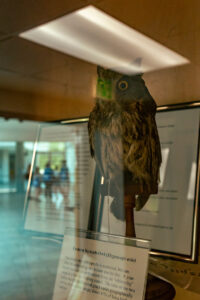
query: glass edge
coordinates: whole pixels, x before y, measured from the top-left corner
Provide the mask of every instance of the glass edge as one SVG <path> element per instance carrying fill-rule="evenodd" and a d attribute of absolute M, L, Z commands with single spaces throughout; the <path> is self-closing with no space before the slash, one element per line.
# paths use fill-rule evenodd
<path fill-rule="evenodd" d="M 32 176 L 35 160 L 37 149 L 37 145 L 38 143 L 41 130 L 41 124 L 39 124 L 38 127 L 35 143 L 34 141 L 34 147 L 31 163 L 31 167 L 28 180 L 28 183 L 25 196 L 23 211 L 23 218 L 25 218 L 29 195 L 31 182 Z"/>
<path fill-rule="evenodd" d="M 128 237 L 120 235 L 113 234 L 100 232 L 95 231 L 72 228 L 69 227 L 65 229 L 64 236 L 68 234 L 68 233 L 78 237 L 83 237 L 87 238 L 87 234 L 88 234 L 95 237 L 97 236 L 101 236 L 113 238 L 117 240 L 124 241 L 129 241 L 138 242 L 142 244 L 140 247 L 141 248 L 146 248 L 150 249 L 150 245 L 151 241 L 149 240 L 142 239 L 133 237 Z M 120 244 L 122 243 L 117 243 Z M 81 236 L 82 235 L 84 236 Z M 143 245 L 145 246 L 142 246 Z"/>

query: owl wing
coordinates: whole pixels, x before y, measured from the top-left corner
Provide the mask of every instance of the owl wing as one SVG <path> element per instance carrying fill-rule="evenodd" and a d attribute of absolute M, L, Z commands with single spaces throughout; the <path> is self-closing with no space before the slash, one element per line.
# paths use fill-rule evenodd
<path fill-rule="evenodd" d="M 155 118 L 153 117 L 151 117 L 149 121 L 151 123 L 150 132 L 150 136 L 151 140 L 150 141 L 151 145 L 152 159 L 152 176 L 157 179 L 157 183 L 159 180 L 159 174 L 160 166 L 162 162 L 161 148 L 160 143 L 157 127 Z"/>
<path fill-rule="evenodd" d="M 140 112 L 139 107 L 139 103 L 132 103 L 125 109 L 127 110 L 122 110 L 122 117 L 123 137 L 124 159 L 124 168 L 132 174 L 132 182 L 141 186 L 150 181 L 150 178 L 148 165 L 150 157 L 149 156 L 149 148 L 147 142 L 148 130 L 147 119 Z"/>
<path fill-rule="evenodd" d="M 101 140 L 102 139 L 98 138 L 99 132 L 99 114 L 98 106 L 96 105 L 93 110 L 90 114 L 88 124 L 88 129 L 90 148 L 91 156 L 95 159 L 96 163 L 99 168 L 101 175 L 104 176 L 103 165 L 101 155 Z"/>
<path fill-rule="evenodd" d="M 136 201 L 136 210 L 140 210 L 144 206 L 148 199 L 150 194 L 157 192 L 159 177 L 159 170 L 161 162 L 161 152 L 159 138 L 156 125 L 154 111 L 149 112 L 143 109 L 143 102 L 132 103 L 125 109 L 122 110 L 123 143 L 124 153 L 125 185 L 131 186 L 131 184 L 142 188 Z"/>
<path fill-rule="evenodd" d="M 111 179 L 121 172 L 122 172 L 123 168 L 123 157 L 122 136 L 122 132 L 121 113 L 118 109 L 118 105 L 113 101 L 102 101 L 100 105 L 96 105 L 90 115 L 88 124 L 89 138 L 91 151 L 91 155 L 94 157 L 103 177 Z"/>
<path fill-rule="evenodd" d="M 90 143 L 91 151 L 92 156 L 94 157 L 102 175 L 105 179 L 102 189 L 103 196 L 108 195 L 114 197 L 111 206 L 111 211 L 117 219 L 124 220 L 124 200 L 123 202 L 124 194 L 123 159 L 123 147 L 121 113 L 118 106 L 117 102 L 110 102 L 106 101 L 104 104 L 102 101 L 101 106 L 97 104 L 92 112 L 91 112 L 88 125 Z"/>

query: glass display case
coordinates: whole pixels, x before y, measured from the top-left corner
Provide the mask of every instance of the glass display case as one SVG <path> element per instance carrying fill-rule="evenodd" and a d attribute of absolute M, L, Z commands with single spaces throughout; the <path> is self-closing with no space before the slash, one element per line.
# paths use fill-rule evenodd
<path fill-rule="evenodd" d="M 0 300 L 65 300 L 93 299 L 102 300 L 112 299 L 119 300 L 171 300 L 198 299 L 200 292 L 199 223 L 199 134 L 200 91 L 199 87 L 200 69 L 199 44 L 200 40 L 199 1 L 169 1 L 94 0 L 54 1 L 49 0 L 31 1 L 2 1 L 0 6 L 0 232 Z"/>

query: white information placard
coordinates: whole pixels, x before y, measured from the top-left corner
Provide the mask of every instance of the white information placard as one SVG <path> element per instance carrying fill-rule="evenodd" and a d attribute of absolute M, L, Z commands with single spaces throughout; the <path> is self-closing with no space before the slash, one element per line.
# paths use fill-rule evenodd
<path fill-rule="evenodd" d="M 199 131 L 199 109 L 188 109 L 183 110 L 162 112 L 157 114 L 157 121 L 162 150 L 162 163 L 160 171 L 161 181 L 159 187 L 159 194 L 151 196 L 144 209 L 139 212 L 135 212 L 135 221 L 137 237 L 152 239 L 152 248 L 158 250 L 190 256 L 192 254 L 196 198 L 195 195 L 195 189 L 197 182 L 198 149 Z"/>
<path fill-rule="evenodd" d="M 59 264 L 55 286 L 53 300 L 106 300 L 110 299 L 123 300 L 128 300 L 135 299 L 140 300 L 144 299 L 147 275 L 147 271 L 149 254 L 149 243 L 145 241 L 138 241 L 138 246 L 130 246 L 132 239 L 124 239 L 126 245 L 116 243 L 112 240 L 108 242 L 80 237 L 71 236 L 65 235 Z"/>
<path fill-rule="evenodd" d="M 35 148 L 35 152 L 33 156 L 32 171 L 30 182 L 26 198 L 26 209 L 24 229 L 42 233 L 63 235 L 66 227 L 87 229 L 90 208 L 90 204 L 92 196 L 95 167 L 95 163 L 90 154 L 88 133 L 86 121 L 69 124 L 62 124 L 53 123 L 42 125 L 40 131 L 38 139 Z"/>
<path fill-rule="evenodd" d="M 195 260 L 195 243 L 197 228 L 198 194 L 198 186 L 199 182 L 198 171 L 199 147 L 199 118 L 200 108 L 194 108 L 192 109 L 185 109 L 164 111 L 157 113 L 157 125 L 161 144 L 162 154 L 162 162 L 160 170 L 160 181 L 158 194 L 151 195 L 144 208 L 140 211 L 134 211 L 134 220 L 136 232 L 136 237 L 151 240 L 151 244 L 153 251 L 158 252 L 162 254 L 191 260 Z M 113 199 L 110 197 L 105 197 L 102 217 L 101 228 L 101 232 L 109 232 L 113 234 L 124 234 L 125 230 L 125 222 L 118 219 L 112 214 L 110 209 Z"/>

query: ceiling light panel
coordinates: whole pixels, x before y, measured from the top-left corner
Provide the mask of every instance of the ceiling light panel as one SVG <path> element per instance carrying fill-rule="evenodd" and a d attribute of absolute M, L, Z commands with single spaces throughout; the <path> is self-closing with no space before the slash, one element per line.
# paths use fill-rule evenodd
<path fill-rule="evenodd" d="M 126 25 L 92 6 L 88 6 L 75 12 L 52 21 L 40 26 L 36 27 L 21 34 L 20 37 L 24 38 L 37 43 L 95 64 L 103 66 L 126 74 L 143 73 L 150 71 L 184 64 L 189 62 L 186 58 L 165 47 Z"/>

